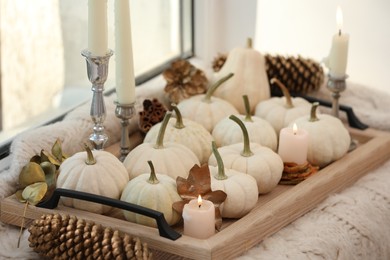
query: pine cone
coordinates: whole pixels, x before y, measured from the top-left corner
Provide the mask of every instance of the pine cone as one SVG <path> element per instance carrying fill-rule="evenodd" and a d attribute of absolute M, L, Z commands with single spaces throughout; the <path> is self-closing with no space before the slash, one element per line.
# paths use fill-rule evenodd
<path fill-rule="evenodd" d="M 174 61 L 171 65 L 171 67 L 164 71 L 163 75 L 167 83 L 164 89 L 168 96 L 171 102 L 178 103 L 182 100 L 194 95 L 198 94 L 202 94 L 206 92 L 207 88 L 208 81 L 203 71 L 198 69 L 186 60 L 179 59 L 181 60 Z"/>
<path fill-rule="evenodd" d="M 119 231 L 97 225 L 93 222 L 67 215 L 62 216 L 58 214 L 47 214 L 41 216 L 41 218 L 34 221 L 32 225 L 28 229 L 30 233 L 29 240 L 31 248 L 42 256 L 54 259 L 151 259 L 152 255 L 148 250 L 147 244 L 142 244 L 139 238 L 133 238 L 127 234 L 120 233 Z"/>
<path fill-rule="evenodd" d="M 212 64 L 213 71 L 216 72 L 220 71 L 220 70 L 226 61 L 227 57 L 227 54 L 224 54 L 218 53 L 218 55 L 213 59 Z"/>
<path fill-rule="evenodd" d="M 163 104 L 158 101 L 158 99 L 154 98 L 153 100 L 145 99 L 143 102 L 143 111 L 139 111 L 139 128 L 141 132 L 145 134 L 149 131 L 152 126 L 162 121 L 164 117 L 167 110 Z"/>
<path fill-rule="evenodd" d="M 277 78 L 286 86 L 291 93 L 300 93 L 305 94 L 320 88 L 324 81 L 324 73 L 323 69 L 319 63 L 313 60 L 300 57 L 286 57 L 279 55 L 274 56 L 267 54 L 265 55 L 266 65 L 266 70 L 268 79 Z M 281 96 L 282 94 L 279 88 L 271 85 L 271 94 L 274 96 Z"/>

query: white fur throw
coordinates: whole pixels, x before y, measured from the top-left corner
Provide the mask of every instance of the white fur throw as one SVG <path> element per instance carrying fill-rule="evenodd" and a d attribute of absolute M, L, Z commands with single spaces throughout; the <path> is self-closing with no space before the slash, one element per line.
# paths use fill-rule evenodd
<path fill-rule="evenodd" d="M 333 194 L 308 213 L 237 258 L 242 260 L 257 259 L 390 259 L 390 199 L 390 160 L 383 165 L 366 175 L 351 187 L 337 194 Z M 80 150 L 80 145 L 90 134 L 91 124 L 89 114 L 89 105 L 87 104 L 68 115 L 63 121 L 36 129 L 22 135 L 15 139 L 12 145 L 12 163 L 10 168 L 0 174 L 0 199 L 8 196 L 15 191 L 17 177 L 21 168 L 32 155 L 39 153 L 41 148 L 49 149 L 58 136 L 62 139 L 65 152 L 71 154 Z M 389 95 L 348 82 L 348 89 L 342 93 L 341 104 L 351 105 L 360 120 L 374 128 L 390 131 L 390 117 L 388 110 Z M 27 240 L 28 232 L 24 232 L 20 249 L 16 248 L 19 229 L 0 222 L 0 259 L 40 259 L 29 247 Z M 108 115 L 105 124 L 106 129 L 110 136 L 110 142 L 115 142 L 119 140 L 120 127 L 119 121 L 114 114 L 113 98 L 106 101 Z M 142 98 L 156 96 L 162 101 L 161 89 L 158 85 L 149 89 L 138 90 L 137 108 L 140 108 Z M 324 86 L 315 96 L 328 99 L 330 95 Z M 137 117 L 132 120 L 132 128 L 135 129 Z"/>

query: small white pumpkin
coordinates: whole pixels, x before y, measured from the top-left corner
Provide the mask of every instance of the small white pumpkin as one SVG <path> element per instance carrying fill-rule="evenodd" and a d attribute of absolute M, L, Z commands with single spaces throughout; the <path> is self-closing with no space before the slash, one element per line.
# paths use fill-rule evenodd
<path fill-rule="evenodd" d="M 123 191 L 120 200 L 138 205 L 158 211 L 163 213 L 166 220 L 169 225 L 173 225 L 179 222 L 181 216 L 172 208 L 172 204 L 177 201 L 181 201 L 182 200 L 177 191 L 175 180 L 168 176 L 168 175 L 156 173 L 152 161 L 147 161 L 150 168 L 150 173 L 144 173 L 129 181 Z M 136 213 L 124 210 L 123 213 L 125 218 L 129 221 L 148 226 L 157 227 L 155 219 Z"/>
<path fill-rule="evenodd" d="M 167 127 L 165 131 L 165 135 L 164 140 L 171 142 L 179 143 L 185 146 L 195 153 L 199 160 L 201 164 L 206 163 L 212 152 L 211 149 L 210 144 L 213 139 L 211 134 L 200 124 L 196 122 L 182 117 L 181 112 L 175 104 L 171 105 L 176 115 L 176 119 L 172 118 L 169 121 Z M 158 133 L 161 127 L 162 123 L 158 123 L 151 128 L 146 135 L 144 139 L 144 143 L 155 143 L 157 139 Z"/>
<path fill-rule="evenodd" d="M 284 97 L 273 97 L 268 100 L 262 101 L 257 104 L 255 111 L 255 115 L 264 119 L 268 121 L 274 128 L 277 134 L 279 134 L 280 130 L 296 120 L 298 118 L 305 115 L 309 114 L 311 107 L 311 103 L 304 99 L 299 97 L 292 98 L 288 90 L 280 81 L 275 78 L 271 79 L 271 84 L 276 83 L 281 89 L 283 93 Z"/>
<path fill-rule="evenodd" d="M 233 115 L 228 119 L 234 121 L 239 127 L 243 138 L 243 142 L 230 145 L 219 148 L 218 150 L 224 162 L 225 168 L 231 169 L 251 175 L 256 179 L 259 194 L 264 194 L 273 190 L 278 184 L 282 176 L 284 165 L 280 156 L 269 148 L 256 143 L 251 143 L 247 130 L 243 122 L 236 116 Z M 217 162 L 214 156 L 211 156 L 209 160 L 209 165 L 217 166 Z"/>
<path fill-rule="evenodd" d="M 250 112 L 250 106 L 248 96 L 244 95 L 243 97 L 245 106 L 246 114 L 244 115 L 238 115 L 237 117 L 243 121 L 248 132 L 249 137 L 251 142 L 260 144 L 264 146 L 268 147 L 276 152 L 278 139 L 275 131 L 271 124 L 267 121 L 259 117 L 252 116 Z M 217 123 L 213 130 L 212 135 L 218 147 L 220 147 L 232 144 L 243 142 L 243 136 L 242 131 L 239 126 L 227 117 Z"/>
<path fill-rule="evenodd" d="M 241 114 L 245 114 L 245 108 L 241 101 L 238 97 L 245 95 L 248 95 L 251 105 L 251 111 L 253 112 L 256 106 L 260 101 L 270 99 L 270 88 L 265 67 L 265 59 L 263 55 L 252 47 L 252 41 L 249 37 L 247 41 L 247 47 L 243 48 L 239 47 L 235 48 L 230 51 L 226 61 L 220 71 L 216 75 L 217 78 L 231 72 L 235 74 L 234 78 L 215 91 L 215 96 L 221 98 L 230 102 Z"/>
<path fill-rule="evenodd" d="M 159 169 L 159 173 L 168 175 L 174 179 L 180 176 L 184 178 L 188 177 L 189 170 L 196 164 L 200 165 L 200 162 L 196 155 L 189 149 L 182 144 L 171 142 L 163 143 L 166 128 L 172 113 L 169 111 L 165 114 L 156 142 L 154 143 L 143 143 L 134 148 L 126 157 L 123 163 L 128 172 L 130 180 L 141 174 L 147 172 L 149 168 L 147 161 L 149 160 L 153 161 L 155 167 Z"/>
<path fill-rule="evenodd" d="M 223 161 L 217 149 L 215 142 L 213 140 L 212 145 L 213 154 L 216 158 L 217 166 L 213 166 L 209 165 L 211 185 L 211 191 L 222 190 L 227 194 L 226 200 L 220 205 L 221 216 L 225 218 L 241 218 L 251 211 L 256 205 L 258 198 L 258 190 L 256 180 L 251 176 L 247 174 L 230 169 L 226 169 L 224 166 Z"/>
<path fill-rule="evenodd" d="M 317 101 L 312 106 L 310 116 L 304 116 L 299 118 L 295 121 L 299 128 L 305 129 L 309 135 L 308 153 L 307 158 L 310 163 L 317 166 L 323 167 L 340 158 L 348 152 L 351 142 L 350 134 L 340 119 L 330 115 L 323 114 L 317 115 L 316 110 L 319 104 Z"/>
<path fill-rule="evenodd" d="M 231 104 L 223 99 L 212 96 L 215 90 L 223 83 L 232 77 L 234 75 L 230 72 L 228 75 L 222 78 L 209 88 L 206 94 L 196 95 L 182 101 L 178 104 L 178 108 L 180 109 L 182 116 L 191 120 L 199 123 L 205 127 L 210 133 L 218 122 L 225 117 L 231 114 L 238 114 L 237 109 Z"/>
<path fill-rule="evenodd" d="M 57 181 L 57 188 L 63 188 L 95 194 L 115 199 L 119 199 L 123 189 L 129 180 L 128 174 L 126 169 L 120 161 L 115 156 L 108 152 L 97 150 L 91 151 L 89 147 L 86 146 L 86 152 L 78 152 L 64 161 L 59 168 L 59 175 Z M 61 198 L 62 202 L 66 206 L 101 214 L 106 213 L 112 208 L 105 205 L 69 198 Z"/>

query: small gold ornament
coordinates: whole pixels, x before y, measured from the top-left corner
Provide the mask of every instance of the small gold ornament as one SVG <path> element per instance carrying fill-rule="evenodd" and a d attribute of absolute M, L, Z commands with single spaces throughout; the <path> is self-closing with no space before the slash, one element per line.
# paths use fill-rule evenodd
<path fill-rule="evenodd" d="M 30 247 L 41 256 L 53 259 L 152 259 L 152 253 L 149 252 L 147 244 L 140 241 L 140 239 L 110 228 L 104 227 L 93 222 L 78 218 L 74 216 L 55 214 L 45 214 L 39 219 L 35 220 L 29 228 L 30 235 L 29 237 Z"/>

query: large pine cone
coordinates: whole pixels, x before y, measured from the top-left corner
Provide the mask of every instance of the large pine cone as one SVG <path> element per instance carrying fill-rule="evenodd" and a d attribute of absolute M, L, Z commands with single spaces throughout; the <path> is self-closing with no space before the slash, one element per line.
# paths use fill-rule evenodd
<path fill-rule="evenodd" d="M 86 221 L 83 219 L 78 219 L 73 216 L 62 216 L 58 214 L 47 214 L 36 220 L 33 223 L 29 228 L 30 235 L 28 239 L 33 250 L 42 256 L 54 259 L 151 259 L 153 255 L 149 252 L 146 244 L 142 244 L 139 238 L 133 238 L 127 234 L 120 233 L 119 231 L 97 225 L 90 221 Z"/>
<path fill-rule="evenodd" d="M 268 79 L 277 78 L 288 88 L 291 93 L 298 93 L 305 94 L 316 90 L 320 88 L 324 81 L 324 73 L 323 69 L 319 63 L 311 59 L 303 58 L 299 56 L 297 57 L 274 55 L 265 54 L 266 66 L 266 70 Z M 278 87 L 270 85 L 271 87 L 271 93 L 274 97 L 283 95 Z"/>

